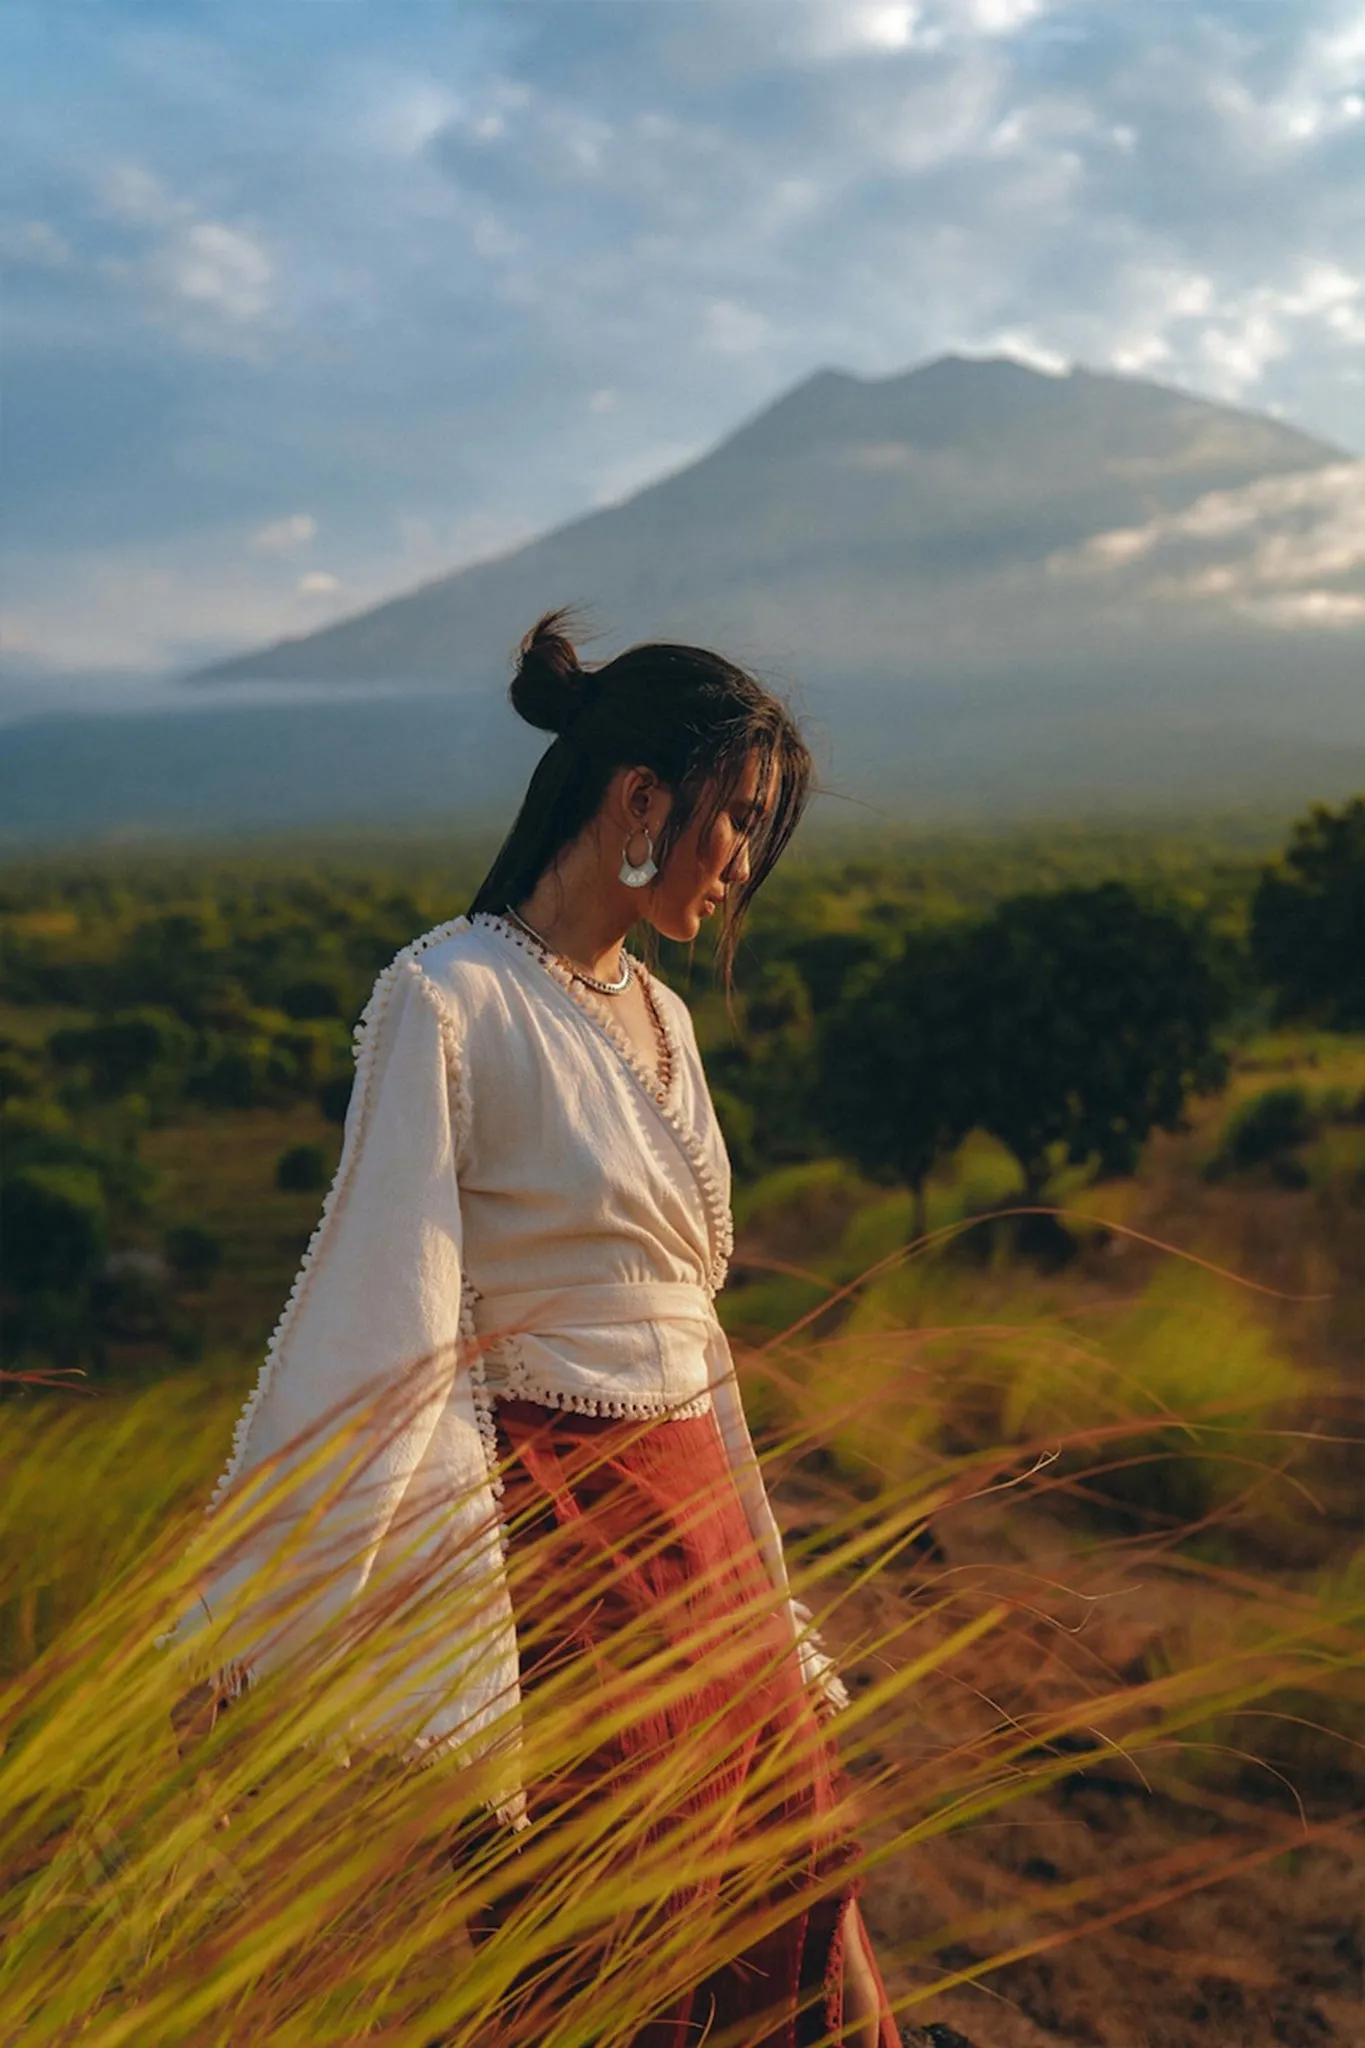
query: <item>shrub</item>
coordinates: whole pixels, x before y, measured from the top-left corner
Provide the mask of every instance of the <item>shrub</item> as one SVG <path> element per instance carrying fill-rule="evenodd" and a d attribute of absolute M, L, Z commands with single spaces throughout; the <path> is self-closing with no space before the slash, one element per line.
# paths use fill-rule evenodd
<path fill-rule="evenodd" d="M 21 1294 L 77 1293 L 85 1289 L 104 1261 L 107 1236 L 107 1211 L 104 1192 L 97 1174 L 89 1165 L 31 1163 L 6 1173 L 0 1185 L 0 1243 L 4 1251 L 6 1288 Z"/>
<path fill-rule="evenodd" d="M 341 1015 L 342 1003 L 338 990 L 333 984 L 319 977 L 300 979 L 285 989 L 280 998 L 280 1006 L 290 1018 L 299 1021 L 308 1021 L 336 1018 Z"/>
<path fill-rule="evenodd" d="M 194 1036 L 176 1015 L 163 1009 L 144 1007 L 111 1014 L 88 1026 L 62 1028 L 53 1033 L 48 1042 L 52 1058 L 59 1067 L 83 1069 L 96 1098 L 112 1100 L 145 1086 L 163 1071 L 175 1079 L 189 1062 Z"/>
<path fill-rule="evenodd" d="M 100 1337 L 124 1343 L 152 1343 L 168 1334 L 165 1278 L 139 1259 L 139 1263 L 122 1262 L 105 1270 L 92 1288 L 93 1321 Z"/>
<path fill-rule="evenodd" d="M 207 1107 L 218 1109 L 238 1109 L 252 1107 L 268 1099 L 271 1093 L 270 1050 L 268 1041 L 254 1039 L 225 1047 L 212 1056 L 193 1078 L 190 1092 Z"/>
<path fill-rule="evenodd" d="M 712 1090 L 713 1103 L 736 1174 L 747 1175 L 753 1171 L 756 1162 L 755 1147 L 755 1117 L 752 1107 L 731 1089 L 718 1086 Z"/>
<path fill-rule="evenodd" d="M 199 1288 L 205 1285 L 222 1261 L 222 1243 L 217 1234 L 197 1224 L 187 1223 L 169 1228 L 165 1233 L 164 1242 L 166 1260 L 174 1272 L 190 1287 Z"/>
<path fill-rule="evenodd" d="M 317 1091 L 317 1102 L 324 1116 L 331 1122 L 344 1125 L 353 1087 L 353 1075 L 349 1073 L 339 1073 L 328 1078 Z"/>
<path fill-rule="evenodd" d="M 1336 811 L 1318 804 L 1297 825 L 1281 864 L 1265 869 L 1252 905 L 1251 939 L 1254 961 L 1263 979 L 1275 992 L 1280 1015 L 1315 1018 L 1334 1030 L 1365 1027 L 1365 797 L 1356 797 Z"/>
<path fill-rule="evenodd" d="M 321 1148 L 312 1144 L 301 1144 L 288 1149 L 281 1155 L 276 1167 L 275 1184 L 278 1189 L 294 1192 L 312 1192 L 323 1188 L 327 1181 L 326 1163 Z"/>
<path fill-rule="evenodd" d="M 1114 1327 L 1067 1356 L 1042 1349 L 1009 1389 L 1003 1414 L 1007 1434 L 1029 1436 L 1122 1425 L 1122 1436 L 1079 1453 L 1089 1489 L 1118 1505 L 1174 1522 L 1200 1517 L 1258 1488 L 1281 1458 L 1276 1434 L 1306 1386 L 1301 1371 L 1280 1349 L 1268 1323 L 1253 1302 L 1227 1284 L 1181 1266 L 1162 1267 Z M 1256 1513 L 1263 1518 L 1274 1492 L 1261 1485 Z"/>
<path fill-rule="evenodd" d="M 10 1101 L 33 1096 L 37 1087 L 37 1066 L 30 1051 L 5 1034 L 0 1034 L 0 1105 Z"/>
<path fill-rule="evenodd" d="M 1257 1302 L 1225 1283 L 1180 1265 L 1159 1267 L 1143 1294 L 1105 1320 L 1069 1314 L 1067 1295 L 1002 1264 L 993 1273 L 971 1274 L 965 1268 L 913 1262 L 872 1282 L 849 1315 L 846 1338 L 857 1340 L 858 1387 L 865 1398 L 865 1423 L 841 1409 L 836 1444 L 847 1465 L 903 1476 L 930 1445 L 940 1454 L 988 1453 L 1002 1443 L 1053 1443 L 1064 1448 L 1063 1472 L 1084 1488 L 1089 1512 L 1176 1521 L 1226 1508 L 1244 1492 L 1257 1492 L 1256 1513 L 1263 1520 L 1280 1498 L 1267 1479 L 1270 1468 L 1283 1461 L 1276 1435 L 1307 1385 L 1301 1369 L 1280 1347 Z M 826 1389 L 824 1403 L 830 1412 L 847 1402 L 847 1387 Z M 851 1343 L 840 1345 L 836 1372 L 855 1354 Z"/>
<path fill-rule="evenodd" d="M 1321 1121 L 1302 1085 L 1282 1084 L 1249 1098 L 1234 1110 L 1224 1129 L 1218 1151 L 1210 1165 L 1211 1174 L 1246 1172 L 1261 1165 L 1286 1165 L 1291 1152 L 1317 1135 Z"/>
<path fill-rule="evenodd" d="M 868 1187 L 841 1159 L 825 1158 L 775 1168 L 742 1192 L 735 1204 L 736 1222 L 745 1229 L 760 1229 L 767 1235 L 820 1244 L 832 1241 L 867 1199 Z"/>

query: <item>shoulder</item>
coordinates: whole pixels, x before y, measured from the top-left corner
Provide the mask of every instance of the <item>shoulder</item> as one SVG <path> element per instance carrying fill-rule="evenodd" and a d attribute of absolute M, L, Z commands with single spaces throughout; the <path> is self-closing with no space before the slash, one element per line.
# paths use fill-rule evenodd
<path fill-rule="evenodd" d="M 495 937 L 484 924 L 460 915 L 413 939 L 381 975 L 411 975 L 429 996 L 445 1007 L 466 1018 L 496 995 L 503 982 L 504 963 Z"/>
<path fill-rule="evenodd" d="M 407 943 L 379 973 L 356 1028 L 357 1043 L 375 1034 L 384 1021 L 408 1013 L 415 998 L 420 1007 L 440 1014 L 447 1022 L 465 1026 L 496 994 L 499 982 L 496 944 L 486 929 L 461 916 L 437 926 Z"/>

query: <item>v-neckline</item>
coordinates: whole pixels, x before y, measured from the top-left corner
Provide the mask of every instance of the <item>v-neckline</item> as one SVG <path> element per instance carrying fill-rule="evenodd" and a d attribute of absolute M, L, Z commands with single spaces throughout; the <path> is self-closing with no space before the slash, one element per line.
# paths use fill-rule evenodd
<path fill-rule="evenodd" d="M 559 956 L 538 947 L 501 913 L 481 912 L 477 917 L 490 921 L 505 937 L 535 959 L 606 1038 L 647 1095 L 666 1111 L 677 1112 L 681 1081 L 681 1052 L 663 1004 L 657 996 L 655 981 L 645 963 L 621 948 L 645 993 L 646 1005 L 654 1011 L 663 1041 L 668 1070 L 666 1082 L 646 1064 L 631 1039 L 604 1005 L 594 1000 Z"/>
<path fill-rule="evenodd" d="M 666 1087 L 648 1069 L 614 1019 L 579 990 L 569 969 L 555 956 L 547 955 L 498 912 L 482 911 L 472 915 L 470 925 L 488 925 L 522 953 L 533 958 L 617 1054 L 625 1068 L 666 1124 L 689 1164 L 701 1194 L 710 1242 L 710 1268 L 706 1283 L 714 1296 L 724 1285 L 733 1248 L 733 1224 L 728 1200 L 701 1136 L 681 1114 L 683 1056 L 663 1003 L 655 999 L 661 1028 L 669 1056 L 669 1081 Z M 631 955 L 632 968 L 655 985 L 648 967 Z"/>

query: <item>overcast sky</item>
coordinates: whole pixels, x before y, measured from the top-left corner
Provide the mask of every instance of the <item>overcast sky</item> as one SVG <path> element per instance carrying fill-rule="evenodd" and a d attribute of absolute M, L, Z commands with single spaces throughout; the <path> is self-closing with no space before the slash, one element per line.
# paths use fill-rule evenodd
<path fill-rule="evenodd" d="M 1355 0 L 555 0 L 5 0 L 0 42 L 5 169 L 0 245 L 6 265 L 4 644 L 23 665 L 165 667 L 302 630 L 614 498 L 689 458 L 816 367 L 883 376 L 950 348 L 1122 369 L 1280 413 L 1352 451 L 1365 451 L 1365 3 Z"/>

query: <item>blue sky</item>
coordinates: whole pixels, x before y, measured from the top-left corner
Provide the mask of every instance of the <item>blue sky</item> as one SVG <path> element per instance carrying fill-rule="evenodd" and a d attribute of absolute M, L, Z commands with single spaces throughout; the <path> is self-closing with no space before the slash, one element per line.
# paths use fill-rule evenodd
<path fill-rule="evenodd" d="M 4 648 L 23 666 L 166 668 L 317 624 L 612 499 L 691 456 L 818 366 L 887 375 L 949 348 L 1121 369 L 1280 413 L 1352 451 L 1365 452 L 1365 4 L 1356 0 L 471 0 L 7 0 L 0 31 L 1 245 L 6 274 Z"/>

